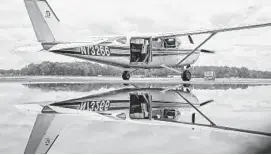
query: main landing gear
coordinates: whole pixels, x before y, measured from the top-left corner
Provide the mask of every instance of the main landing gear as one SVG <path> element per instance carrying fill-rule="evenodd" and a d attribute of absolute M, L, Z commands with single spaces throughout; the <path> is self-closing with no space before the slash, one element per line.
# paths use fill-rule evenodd
<path fill-rule="evenodd" d="M 190 81 L 192 76 L 190 71 L 189 70 L 185 70 L 182 74 L 182 76 L 181 76 L 183 81 Z"/>
<path fill-rule="evenodd" d="M 176 69 L 169 67 L 165 65 L 161 65 L 161 67 L 168 69 L 177 73 L 181 74 L 181 77 L 183 81 L 190 81 L 192 77 L 191 73 L 188 69 L 192 66 L 190 65 L 188 65 L 182 69 L 185 71 L 182 72 Z"/>
<path fill-rule="evenodd" d="M 188 69 L 192 66 L 188 65 L 190 66 L 184 67 L 186 68 L 182 73 L 181 72 L 176 70 L 176 72 L 180 73 L 182 74 L 180 75 L 182 75 L 181 77 L 183 81 L 190 81 L 192 77 L 192 75 L 190 71 Z M 129 80 L 130 78 L 130 74 L 136 71 L 137 70 L 139 69 L 135 69 L 135 70 L 128 72 L 130 71 L 124 71 L 122 75 L 123 80 Z M 169 68 L 167 67 L 166 67 L 164 68 Z"/>
<path fill-rule="evenodd" d="M 183 81 L 190 81 L 192 77 L 192 75 L 190 71 L 188 70 L 191 66 L 192 65 L 188 65 L 187 67 L 186 65 L 184 72 L 183 70 L 182 76 L 181 76 Z"/>
<path fill-rule="evenodd" d="M 129 71 L 124 71 L 122 75 L 123 80 L 129 80 L 130 79 L 130 75 Z"/>

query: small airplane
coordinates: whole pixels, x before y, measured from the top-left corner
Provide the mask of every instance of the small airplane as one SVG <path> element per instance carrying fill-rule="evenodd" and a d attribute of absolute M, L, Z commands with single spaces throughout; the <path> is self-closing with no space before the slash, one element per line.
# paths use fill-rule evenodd
<path fill-rule="evenodd" d="M 122 75 L 123 80 L 129 80 L 132 73 L 139 69 L 154 69 L 165 68 L 181 74 L 183 81 L 191 81 L 191 73 L 189 69 L 197 60 L 201 53 L 215 53 L 213 51 L 200 48 L 208 41 L 217 34 L 223 32 L 243 30 L 264 27 L 271 26 L 271 23 L 260 24 L 256 25 L 250 25 L 238 27 L 232 27 L 209 30 L 202 30 L 190 32 L 182 32 L 162 33 L 150 34 L 128 35 L 100 36 L 92 36 L 89 41 L 81 41 L 68 31 L 65 31 L 65 27 L 61 26 L 60 20 L 55 13 L 46 0 L 24 0 L 28 13 L 32 23 L 37 39 L 41 44 L 44 50 L 46 51 L 90 61 L 125 68 L 125 70 Z M 192 37 L 193 35 L 210 34 L 205 40 L 198 45 L 193 47 L 194 41 Z M 189 48 L 185 48 L 185 42 Z M 180 67 L 182 71 L 175 69 Z"/>
<path fill-rule="evenodd" d="M 170 126 L 191 128 L 192 130 L 197 129 L 213 130 L 238 132 L 271 137 L 271 133 L 240 129 L 217 125 L 199 109 L 214 101 L 210 100 L 200 103 L 197 97 L 191 93 L 191 88 L 183 85 L 172 86 L 163 88 L 158 87 L 154 88 L 146 87 L 143 88 L 132 85 L 134 87 L 126 87 L 106 92 L 74 99 L 58 102 L 31 103 L 16 105 L 17 108 L 23 111 L 33 112 L 37 112 L 38 114 L 26 147 L 24 153 L 29 154 L 37 153 L 42 154 L 47 153 L 51 148 L 63 130 L 73 125 L 83 123 L 80 121 L 93 121 L 114 122 L 131 123 L 154 126 Z M 196 123 L 196 113 L 205 118 L 207 123 Z M 182 121 L 185 115 L 192 119 L 188 121 Z"/>

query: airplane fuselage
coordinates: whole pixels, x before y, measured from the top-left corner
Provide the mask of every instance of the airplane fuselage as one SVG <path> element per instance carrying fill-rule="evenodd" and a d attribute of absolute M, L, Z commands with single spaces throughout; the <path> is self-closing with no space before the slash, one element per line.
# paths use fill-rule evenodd
<path fill-rule="evenodd" d="M 51 52 L 81 59 L 119 67 L 126 68 L 142 68 L 147 69 L 158 68 L 162 68 L 161 65 L 165 65 L 169 67 L 180 67 L 189 65 L 195 63 L 199 57 L 201 51 L 197 51 L 188 58 L 183 62 L 178 65 L 177 66 L 178 62 L 188 55 L 193 49 L 183 48 L 182 46 L 178 46 L 175 48 L 171 48 L 159 47 L 161 48 L 154 47 L 152 48 L 150 60 L 147 62 L 133 62 L 131 54 L 130 42 L 128 40 L 127 43 L 121 44 L 115 41 L 111 41 L 113 42 L 108 42 L 95 45 L 90 45 L 81 47 L 73 48 L 62 50 L 56 50 Z"/>
<path fill-rule="evenodd" d="M 148 94 L 152 96 L 152 107 L 155 108 L 191 108 L 191 106 L 185 102 L 182 98 L 177 95 L 175 91 L 160 92 L 164 89 L 156 88 L 124 88 L 126 89 L 121 89 L 107 92 L 105 93 L 94 95 L 84 97 L 56 103 L 51 104 L 50 106 L 55 106 L 74 109 L 82 111 L 95 111 L 99 112 L 112 111 L 120 110 L 129 109 L 130 105 L 130 95 L 128 94 L 135 93 L 144 94 Z M 179 91 L 184 96 L 192 102 L 195 106 L 199 106 L 199 102 L 196 96 L 189 92 Z"/>

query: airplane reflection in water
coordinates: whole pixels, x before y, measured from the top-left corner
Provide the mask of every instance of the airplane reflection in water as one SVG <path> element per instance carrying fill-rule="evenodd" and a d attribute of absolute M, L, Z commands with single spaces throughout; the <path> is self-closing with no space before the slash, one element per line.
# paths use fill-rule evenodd
<path fill-rule="evenodd" d="M 39 112 L 27 145 L 24 153 L 47 153 L 50 149 L 58 137 L 60 132 L 71 125 L 78 123 L 78 119 L 72 119 L 77 116 L 82 116 L 84 120 L 109 121 L 114 121 L 126 123 L 133 123 L 149 125 L 177 126 L 182 127 L 188 127 L 194 129 L 205 129 L 239 132 L 264 136 L 271 136 L 271 133 L 267 133 L 256 131 L 233 128 L 218 125 L 214 122 L 199 109 L 209 105 L 214 100 L 210 100 L 203 102 L 199 102 L 198 98 L 193 94 L 190 89 L 181 85 L 162 88 L 158 87 L 154 88 L 148 87 L 138 87 L 134 85 L 133 87 L 126 87 L 111 91 L 94 95 L 59 102 L 38 104 L 39 109 L 33 108 L 33 103 L 21 105 L 17 105 L 18 108 L 29 111 L 37 111 Z M 195 116 L 205 118 L 206 124 L 197 123 Z M 185 122 L 181 120 L 184 115 L 188 116 L 190 120 Z"/>

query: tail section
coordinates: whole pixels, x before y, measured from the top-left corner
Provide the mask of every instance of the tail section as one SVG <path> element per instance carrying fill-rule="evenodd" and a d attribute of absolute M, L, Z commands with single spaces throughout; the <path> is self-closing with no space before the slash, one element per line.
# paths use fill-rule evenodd
<path fill-rule="evenodd" d="M 28 13 L 38 41 L 42 43 L 63 42 L 67 41 L 67 33 L 63 33 L 63 28 L 60 23 L 60 21 L 46 0 L 24 0 Z"/>
<path fill-rule="evenodd" d="M 63 130 L 64 130 L 72 125 L 76 124 L 77 120 L 77 117 L 69 115 L 63 115 L 55 113 L 47 113 L 45 114 L 38 114 L 30 136 L 26 147 L 24 153 L 27 154 L 44 154 L 48 152 L 54 144 L 57 139 Z"/>
<path fill-rule="evenodd" d="M 55 117 L 55 115 L 43 114 L 39 114 L 37 117 L 36 121 L 31 134 L 29 138 L 29 140 L 24 153 L 27 154 L 41 153 L 42 154 L 47 153 L 57 138 L 58 138 L 59 134 L 60 131 L 52 132 L 49 135 L 47 132 L 48 129 L 52 128 L 51 124 L 53 121 Z"/>

